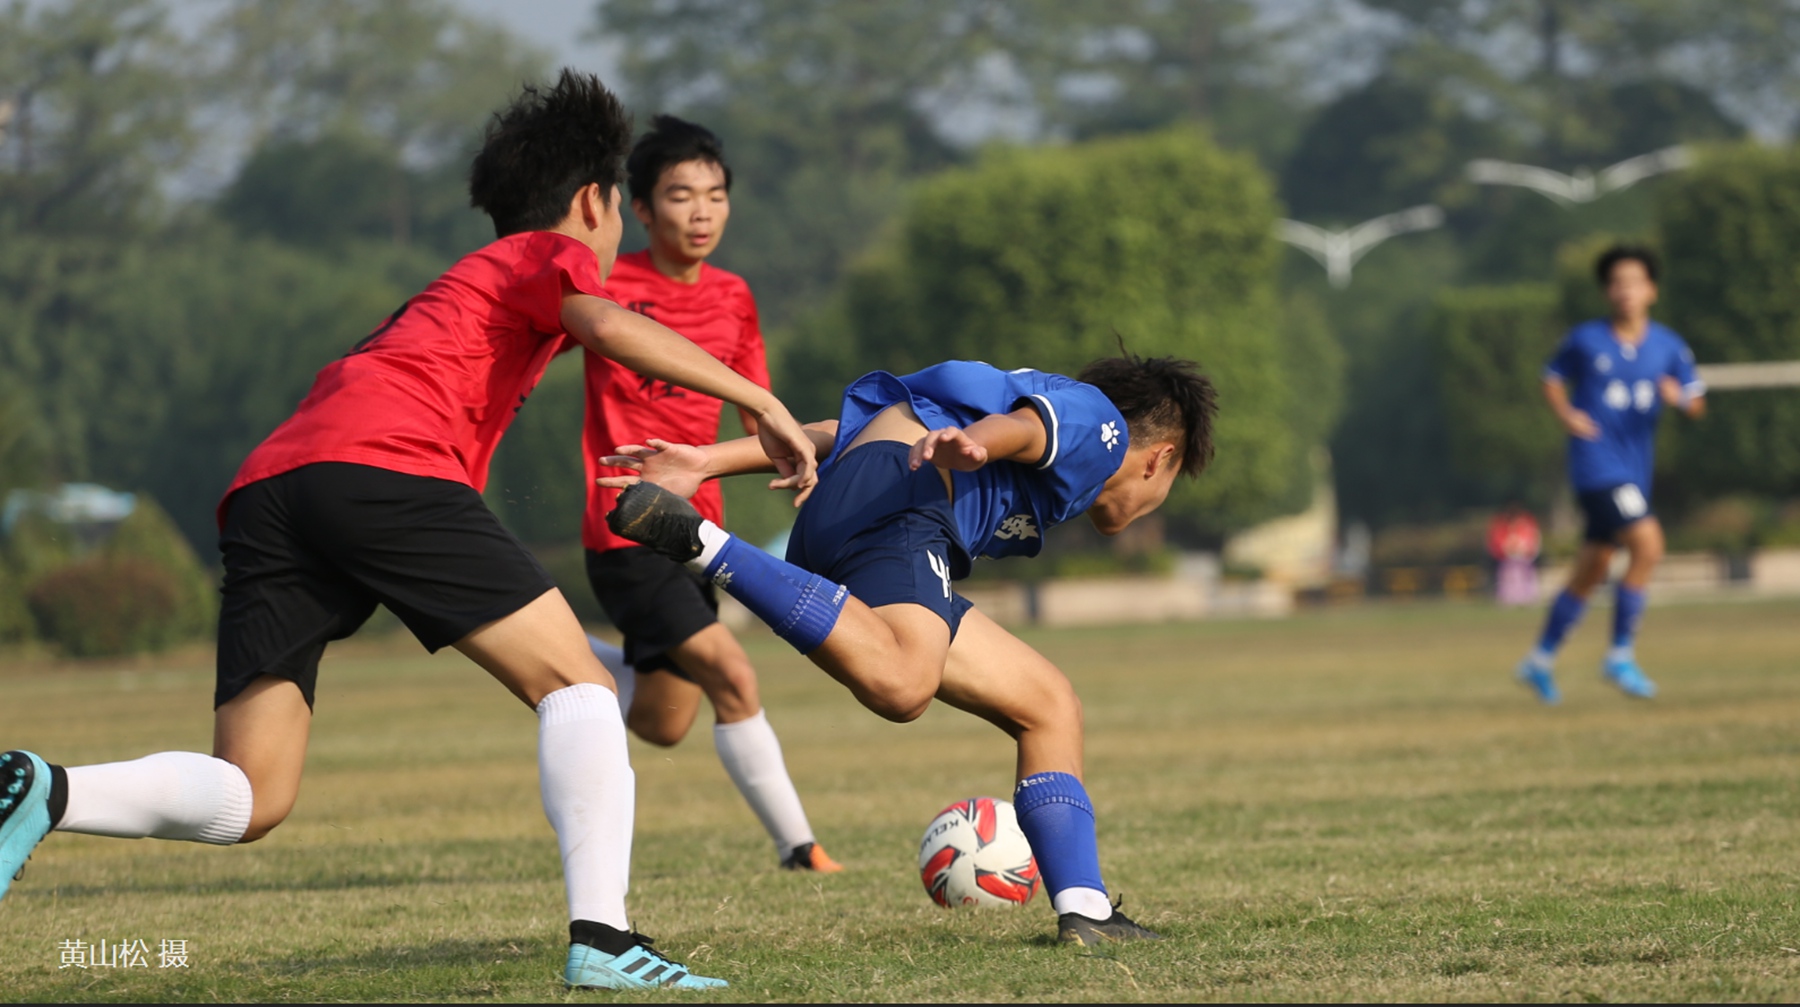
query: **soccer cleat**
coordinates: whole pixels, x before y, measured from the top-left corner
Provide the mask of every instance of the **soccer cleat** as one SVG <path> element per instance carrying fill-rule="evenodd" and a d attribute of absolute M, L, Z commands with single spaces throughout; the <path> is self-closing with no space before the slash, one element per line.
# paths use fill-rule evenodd
<path fill-rule="evenodd" d="M 4 897 L 12 882 L 18 878 L 36 845 L 47 835 L 52 826 L 48 809 L 51 775 L 48 765 L 35 754 L 17 750 L 0 753 L 0 898 Z"/>
<path fill-rule="evenodd" d="M 646 546 L 679 562 L 686 562 L 699 556 L 704 549 L 698 534 L 703 517 L 687 500 L 652 483 L 640 482 L 625 489 L 619 496 L 615 508 L 606 516 L 607 525 L 613 533 Z"/>
<path fill-rule="evenodd" d="M 1062 913 L 1058 920 L 1058 942 L 1090 947 L 1130 940 L 1162 940 L 1162 936 L 1136 923 L 1120 911 L 1123 899 L 1122 895 L 1114 904 L 1112 914 L 1105 920 L 1096 920 L 1077 913 Z"/>
<path fill-rule="evenodd" d="M 1517 680 L 1531 690 L 1541 702 L 1547 705 L 1557 705 L 1560 701 L 1560 693 L 1551 670 L 1528 655 L 1519 665 L 1515 673 Z"/>
<path fill-rule="evenodd" d="M 781 867 L 786 870 L 825 873 L 835 873 L 843 871 L 843 867 L 832 859 L 817 842 L 809 842 L 796 847 L 781 862 Z"/>
<path fill-rule="evenodd" d="M 1603 677 L 1627 696 L 1635 698 L 1653 698 L 1657 691 L 1655 684 L 1646 676 L 1634 660 L 1607 660 L 1603 666 Z"/>
<path fill-rule="evenodd" d="M 652 939 L 633 932 L 634 946 L 615 955 L 581 943 L 571 943 L 564 975 L 567 986 L 579 989 L 661 989 L 700 990 L 726 988 L 729 984 L 724 980 L 694 975 L 682 964 L 669 959 L 651 949 Z"/>

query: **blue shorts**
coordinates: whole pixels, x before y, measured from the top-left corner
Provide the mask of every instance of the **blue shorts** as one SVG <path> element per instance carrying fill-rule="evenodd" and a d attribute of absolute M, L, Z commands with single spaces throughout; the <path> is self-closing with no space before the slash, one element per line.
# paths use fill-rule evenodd
<path fill-rule="evenodd" d="M 1635 484 L 1626 483 L 1613 488 L 1577 492 L 1577 499 L 1586 518 L 1585 541 L 1600 544 L 1616 544 L 1619 533 L 1628 526 L 1653 515 L 1647 495 Z"/>
<path fill-rule="evenodd" d="M 928 464 L 913 472 L 908 466 L 909 444 L 875 441 L 860 446 L 833 462 L 801 509 L 788 544 L 787 561 L 846 587 L 853 596 L 872 608 L 897 603 L 919 604 L 940 615 L 949 627 L 953 640 L 970 602 L 954 592 L 950 584 L 969 575 L 970 559 L 957 534 L 948 493 L 936 468 Z"/>

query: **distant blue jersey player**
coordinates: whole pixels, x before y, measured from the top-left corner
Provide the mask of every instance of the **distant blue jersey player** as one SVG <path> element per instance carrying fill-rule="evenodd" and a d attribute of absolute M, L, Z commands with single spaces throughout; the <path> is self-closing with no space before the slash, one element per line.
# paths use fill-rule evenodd
<path fill-rule="evenodd" d="M 1084 944 L 1156 937 L 1111 905 L 1099 870 L 1093 808 L 1081 780 L 1083 739 L 1080 700 L 1057 667 L 969 605 L 953 588 L 977 557 L 1036 556 L 1046 529 L 1085 513 L 1102 534 L 1115 534 L 1162 504 L 1178 474 L 1198 475 L 1210 459 L 1215 398 L 1212 386 L 1189 361 L 1121 357 L 1094 362 L 1075 379 L 1033 370 L 1004 371 L 979 362 L 949 361 L 906 376 L 872 372 L 846 388 L 839 420 L 810 425 L 821 458 L 820 482 L 802 504 L 784 563 L 705 522 L 684 500 L 707 478 L 769 469 L 748 440 L 698 448 L 658 442 L 625 448 L 607 461 L 640 468 L 645 479 L 622 494 L 609 522 L 618 533 L 692 564 L 878 713 L 896 722 L 916 719 L 935 698 L 994 723 L 1017 741 L 1016 809 L 1057 912 L 1059 940 Z M 635 478 L 602 481 L 629 487 Z"/>
<path fill-rule="evenodd" d="M 1634 638 L 1646 604 L 1645 590 L 1664 549 L 1663 532 L 1650 506 L 1656 428 L 1663 406 L 1677 407 L 1695 419 L 1704 412 L 1704 386 L 1697 374 L 1692 352 L 1676 333 L 1648 317 L 1657 297 L 1655 255 L 1642 248 L 1616 247 L 1602 255 L 1595 270 L 1613 311 L 1609 319 L 1588 321 L 1574 326 L 1547 365 L 1543 385 L 1548 402 L 1569 435 L 1569 478 L 1586 519 L 1585 539 L 1568 586 L 1553 601 L 1540 641 L 1519 667 L 1517 676 L 1548 704 L 1560 699 L 1552 671 L 1555 653 L 1584 610 L 1591 592 L 1606 581 L 1614 549 L 1622 545 L 1630 554 L 1630 564 L 1617 587 L 1612 646 L 1603 665 L 1603 676 L 1629 696 L 1652 697 L 1656 689 L 1635 661 Z"/>

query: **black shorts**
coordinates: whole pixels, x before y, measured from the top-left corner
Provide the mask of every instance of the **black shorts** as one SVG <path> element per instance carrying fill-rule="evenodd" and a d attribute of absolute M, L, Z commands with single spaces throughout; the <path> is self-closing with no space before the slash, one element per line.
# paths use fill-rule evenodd
<path fill-rule="evenodd" d="M 1577 492 L 1577 499 L 1586 519 L 1584 541 L 1597 544 L 1615 544 L 1620 532 L 1630 525 L 1654 515 L 1647 496 L 1639 486 L 1629 483 L 1608 489 Z"/>
<path fill-rule="evenodd" d="M 639 672 L 669 671 L 683 678 L 688 677 L 666 652 L 717 622 L 718 600 L 712 584 L 680 563 L 640 546 L 586 553 L 586 569 L 592 589 L 611 622 L 623 635 L 624 659 Z"/>
<path fill-rule="evenodd" d="M 431 652 L 453 643 L 480 626 L 513 613 L 554 587 L 554 582 L 528 550 L 504 528 L 472 487 L 459 483 L 348 463 L 315 463 L 244 486 L 232 495 L 220 541 L 224 570 L 214 706 L 230 701 L 262 674 L 296 681 L 309 706 L 313 704 L 319 661 L 327 642 L 348 637 L 367 620 L 378 603 L 386 605 Z"/>
<path fill-rule="evenodd" d="M 922 605 L 945 619 L 953 640 L 971 603 L 953 590 L 952 583 L 969 575 L 971 561 L 959 538 L 948 494 L 937 469 L 929 464 L 913 471 L 908 460 L 910 444 L 874 440 L 850 451 L 827 469 L 801 510 L 789 540 L 787 561 L 844 586 L 853 596 L 872 608 L 901 602 Z"/>

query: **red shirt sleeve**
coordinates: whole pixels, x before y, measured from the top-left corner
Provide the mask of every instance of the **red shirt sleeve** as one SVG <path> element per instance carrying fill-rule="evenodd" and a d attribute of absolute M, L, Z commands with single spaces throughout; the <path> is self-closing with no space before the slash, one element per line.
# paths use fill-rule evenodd
<path fill-rule="evenodd" d="M 538 232 L 520 262 L 517 280 L 507 292 L 508 305 L 525 315 L 534 330 L 545 333 L 564 333 L 561 315 L 563 297 L 569 293 L 581 293 L 610 300 L 600 281 L 598 260 L 592 250 L 570 237 L 552 232 Z"/>

